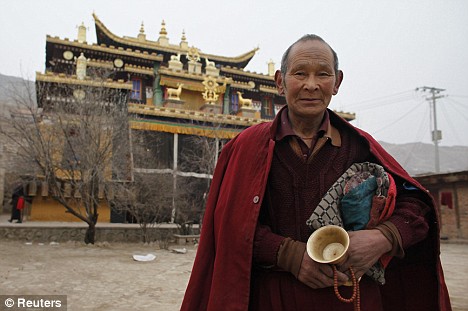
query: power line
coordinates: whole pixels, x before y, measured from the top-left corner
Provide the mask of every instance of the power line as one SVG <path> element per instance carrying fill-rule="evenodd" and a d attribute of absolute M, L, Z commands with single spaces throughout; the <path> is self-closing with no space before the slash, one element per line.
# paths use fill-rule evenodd
<path fill-rule="evenodd" d="M 427 124 L 429 118 L 426 117 L 430 114 L 428 107 L 424 110 L 424 114 L 421 119 L 420 124 L 418 129 L 417 134 L 415 137 L 415 141 L 421 141 L 424 139 L 422 139 L 424 135 L 424 128 Z M 405 159 L 403 162 L 405 167 L 408 164 L 414 153 L 416 147 L 420 147 L 422 145 L 413 144 L 411 148 L 407 154 Z"/>
<path fill-rule="evenodd" d="M 414 90 L 409 90 L 411 91 L 406 91 L 394 94 L 367 100 L 362 101 L 350 104 L 348 106 L 353 109 L 365 110 L 368 109 L 379 108 L 383 106 L 395 104 L 400 102 L 405 101 L 412 99 L 414 94 Z"/>
<path fill-rule="evenodd" d="M 379 133 L 381 131 L 401 121 L 409 116 L 411 112 L 412 112 L 419 108 L 422 104 L 421 102 L 420 104 L 414 107 L 408 111 L 403 113 L 403 116 L 394 121 L 389 124 L 386 125 L 375 131 L 373 131 L 373 134 Z"/>
<path fill-rule="evenodd" d="M 457 105 L 460 108 L 467 109 L 468 111 L 468 105 L 463 104 L 457 101 L 456 101 L 449 97 L 450 98 L 445 98 L 455 105 L 450 105 L 456 110 L 460 113 L 460 115 L 466 119 L 467 114 L 466 112 L 464 113 L 459 110 L 458 111 Z"/>
<path fill-rule="evenodd" d="M 442 114 L 442 118 L 443 116 L 445 120 L 447 124 L 447 125 L 457 140 L 458 141 L 462 141 L 457 132 L 454 126 L 454 122 L 450 122 L 452 121 L 446 108 L 446 105 L 442 105 L 441 108 Z"/>

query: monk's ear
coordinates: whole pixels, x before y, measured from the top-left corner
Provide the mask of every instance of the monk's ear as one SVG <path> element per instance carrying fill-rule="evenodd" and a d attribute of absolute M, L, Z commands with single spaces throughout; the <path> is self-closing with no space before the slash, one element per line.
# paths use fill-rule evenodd
<path fill-rule="evenodd" d="M 343 73 L 340 69 L 338 72 L 338 76 L 337 74 L 335 84 L 333 91 L 333 95 L 336 95 L 338 92 L 340 86 L 343 80 Z"/>
<path fill-rule="evenodd" d="M 283 78 L 282 74 L 280 70 L 277 70 L 275 73 L 275 82 L 277 90 L 279 95 L 284 95 L 284 89 Z"/>

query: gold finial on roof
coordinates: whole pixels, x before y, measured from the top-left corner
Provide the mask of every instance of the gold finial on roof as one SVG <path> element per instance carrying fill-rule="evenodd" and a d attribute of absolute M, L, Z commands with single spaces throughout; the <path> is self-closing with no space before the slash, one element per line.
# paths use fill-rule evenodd
<path fill-rule="evenodd" d="M 181 40 L 179 46 L 183 49 L 188 49 L 188 44 L 185 33 L 185 30 L 183 30 Z"/>
<path fill-rule="evenodd" d="M 167 36 L 167 32 L 165 27 L 166 25 L 164 19 L 161 24 L 161 29 L 159 34 L 160 34 L 159 38 L 158 39 L 158 43 L 163 46 L 168 46 L 169 44 L 169 39 Z"/>
<path fill-rule="evenodd" d="M 185 30 L 182 31 L 182 36 L 181 41 L 183 42 L 187 41 L 186 40 Z"/>
<path fill-rule="evenodd" d="M 166 25 L 164 20 L 162 20 L 160 33 L 159 33 L 161 37 L 165 37 L 167 34 L 167 32 L 165 27 Z"/>
<path fill-rule="evenodd" d="M 142 40 L 146 40 L 146 36 L 144 28 L 144 24 L 143 21 L 142 21 L 140 29 L 138 36 L 138 39 Z"/>

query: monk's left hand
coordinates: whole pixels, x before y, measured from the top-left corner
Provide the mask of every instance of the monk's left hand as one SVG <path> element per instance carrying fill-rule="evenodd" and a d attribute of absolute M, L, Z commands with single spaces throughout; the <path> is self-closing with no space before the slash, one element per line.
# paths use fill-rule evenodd
<path fill-rule="evenodd" d="M 351 265 L 358 280 L 372 266 L 377 262 L 382 255 L 390 251 L 392 247 L 390 241 L 378 230 L 374 229 L 372 230 L 366 230 L 352 231 L 348 232 L 350 237 L 350 242 L 347 260 L 339 266 L 339 270 L 349 275 L 349 268 Z"/>

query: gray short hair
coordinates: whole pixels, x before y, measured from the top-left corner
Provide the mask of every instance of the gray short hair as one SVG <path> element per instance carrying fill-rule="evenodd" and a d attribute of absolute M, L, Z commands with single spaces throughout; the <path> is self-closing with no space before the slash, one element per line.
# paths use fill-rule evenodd
<path fill-rule="evenodd" d="M 336 75 L 338 75 L 339 67 L 338 57 L 336 53 L 330 45 L 324 40 L 319 36 L 314 34 L 306 34 L 299 39 L 291 45 L 288 48 L 284 53 L 281 60 L 281 67 L 280 69 L 283 76 L 284 77 L 287 71 L 288 67 L 288 60 L 290 52 L 290 51 L 294 45 L 300 42 L 309 41 L 314 41 L 314 40 L 322 42 L 326 44 L 330 49 L 333 55 L 334 61 L 334 70 Z"/>

